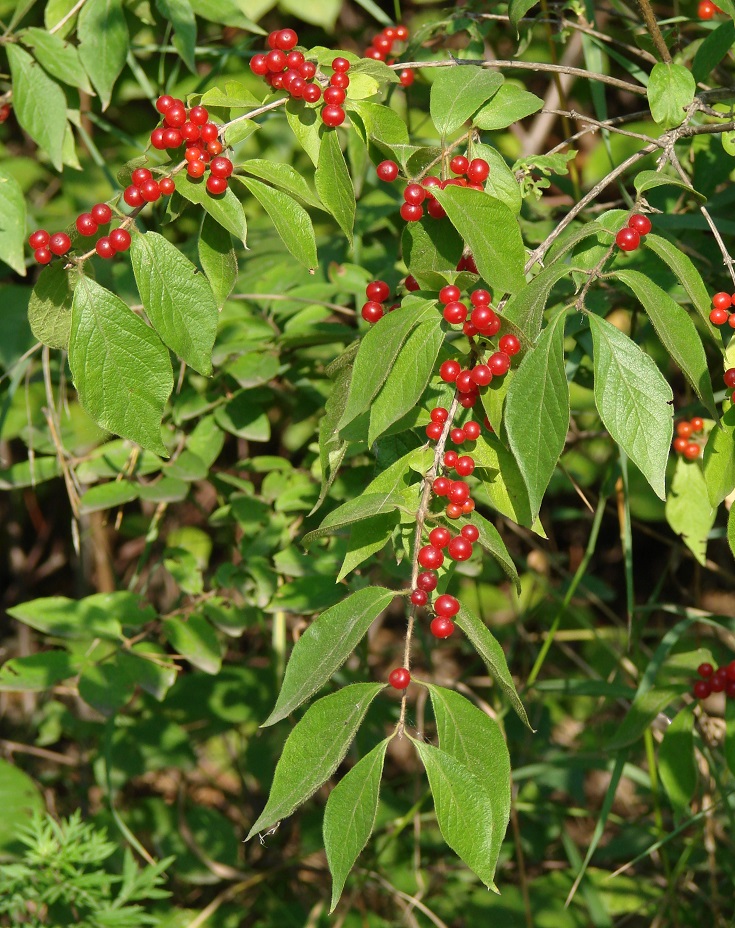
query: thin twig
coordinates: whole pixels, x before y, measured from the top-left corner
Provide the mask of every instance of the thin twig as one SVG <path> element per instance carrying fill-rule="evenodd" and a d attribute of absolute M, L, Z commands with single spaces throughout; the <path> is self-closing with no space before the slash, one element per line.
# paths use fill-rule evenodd
<path fill-rule="evenodd" d="M 70 9 L 68 13 L 63 16 L 61 20 L 57 23 L 49 30 L 50 35 L 56 32 L 64 26 L 82 7 L 88 0 L 77 0 L 77 3 Z"/>
<path fill-rule="evenodd" d="M 672 63 L 672 58 L 662 34 L 649 0 L 637 0 L 640 9 L 643 17 L 646 28 L 663 62 L 670 64 Z"/>

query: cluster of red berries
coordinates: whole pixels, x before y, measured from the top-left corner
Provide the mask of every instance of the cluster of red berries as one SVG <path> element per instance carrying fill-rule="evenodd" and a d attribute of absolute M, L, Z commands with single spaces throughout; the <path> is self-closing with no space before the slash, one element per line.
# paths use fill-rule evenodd
<path fill-rule="evenodd" d="M 351 63 L 343 57 L 336 57 L 332 62 L 333 73 L 324 92 L 319 84 L 314 82 L 317 70 L 316 63 L 306 60 L 303 52 L 295 50 L 298 40 L 298 34 L 290 28 L 270 32 L 267 41 L 270 52 L 253 55 L 250 64 L 251 70 L 266 81 L 274 90 L 283 89 L 293 98 L 302 99 L 313 105 L 323 98 L 325 104 L 321 112 L 322 121 L 329 127 L 336 127 L 344 122 L 345 112 L 342 107 L 350 81 L 347 74 Z"/>
<path fill-rule="evenodd" d="M 419 573 L 416 582 L 416 587 L 411 594 L 411 602 L 415 605 L 421 607 L 428 605 L 428 594 L 436 589 L 438 581 L 435 570 L 442 565 L 444 558 L 442 548 L 446 547 L 451 558 L 459 561 L 468 559 L 472 553 L 472 544 L 479 536 L 479 532 L 474 525 L 465 525 L 460 535 L 452 537 L 448 529 L 441 527 L 434 528 L 429 535 L 430 544 L 423 547 L 419 553 L 419 561 L 423 567 L 429 562 L 434 566 Z M 439 639 L 445 639 L 451 636 L 456 628 L 452 618 L 459 612 L 460 604 L 456 598 L 447 594 L 442 594 L 435 599 L 431 607 L 434 613 L 430 626 L 431 635 Z M 389 684 L 400 691 L 404 689 L 410 684 L 410 672 L 405 668 L 395 668 L 389 676 Z"/>
<path fill-rule="evenodd" d="M 187 175 L 193 179 L 200 179 L 209 170 L 206 186 L 208 192 L 215 196 L 225 193 L 234 167 L 229 158 L 222 157 L 223 145 L 219 138 L 220 127 L 209 121 L 209 113 L 204 106 L 195 106 L 187 110 L 183 101 L 164 94 L 156 101 L 156 108 L 163 116 L 163 125 L 154 129 L 151 135 L 151 144 L 158 150 L 177 149 L 186 144 L 184 156 L 187 165 Z M 150 176 L 138 184 L 133 178 L 133 184 L 125 190 L 125 201 L 131 206 L 141 206 L 145 202 L 153 202 L 162 195 L 169 195 L 174 189 L 173 179 L 167 178 L 157 181 Z M 134 190 L 139 187 L 139 196 Z"/>
<path fill-rule="evenodd" d="M 395 42 L 404 42 L 408 39 L 409 31 L 405 25 L 399 25 L 392 27 L 387 27 L 375 36 L 362 57 L 385 61 L 390 65 L 394 60 L 388 57 L 392 51 Z M 403 69 L 399 75 L 400 83 L 405 87 L 411 86 L 414 81 L 414 72 L 410 69 Z"/>
<path fill-rule="evenodd" d="M 428 216 L 437 219 L 443 218 L 447 213 L 433 195 L 432 188 L 444 189 L 449 186 L 464 186 L 481 191 L 485 190 L 483 185 L 489 174 L 489 164 L 483 159 L 477 158 L 470 161 L 466 156 L 458 155 L 453 158 L 450 164 L 452 171 L 459 176 L 443 180 L 435 176 L 428 176 L 419 183 L 413 182 L 408 183 L 403 192 L 404 200 L 400 210 L 401 217 L 408 222 L 420 221 L 424 214 L 424 203 Z M 385 160 L 377 166 L 377 175 L 383 181 L 391 183 L 398 179 L 399 168 L 395 161 Z"/>
<path fill-rule="evenodd" d="M 70 237 L 65 233 L 61 232 L 51 235 L 45 230 L 36 230 L 29 238 L 29 244 L 34 250 L 35 260 L 40 264 L 48 264 L 54 255 L 62 256 L 67 254 L 72 246 Z M 109 224 L 112 219 L 112 210 L 107 204 L 99 203 L 93 206 L 90 212 L 80 214 L 75 221 L 76 228 L 80 235 L 87 237 L 96 235 L 100 226 Z M 127 251 L 131 243 L 131 235 L 123 226 L 110 231 L 109 235 L 100 237 L 95 244 L 95 250 L 101 258 L 112 258 L 117 253 Z"/>
<path fill-rule="evenodd" d="M 700 443 L 692 439 L 692 436 L 703 432 L 704 426 L 704 420 L 700 417 L 695 417 L 688 421 L 684 420 L 677 423 L 676 430 L 676 436 L 673 441 L 672 446 L 675 452 L 690 460 L 695 460 L 699 458 L 702 450 Z"/>
<path fill-rule="evenodd" d="M 638 213 L 630 215 L 627 225 L 617 233 L 615 241 L 619 248 L 625 252 L 630 252 L 636 250 L 641 243 L 641 239 L 651 231 L 652 225 L 650 219 L 646 216 Z"/>
<path fill-rule="evenodd" d="M 0 106 L 0 124 L 4 123 L 9 117 L 12 111 L 12 107 L 11 104 L 6 102 Z"/>
<path fill-rule="evenodd" d="M 712 299 L 713 308 L 709 316 L 710 321 L 713 325 L 720 326 L 728 323 L 731 327 L 735 328 L 735 312 L 729 312 L 730 308 L 735 305 L 735 294 L 731 295 L 723 291 L 715 294 Z"/>
<path fill-rule="evenodd" d="M 716 669 L 709 663 L 701 663 L 697 669 L 700 679 L 694 683 L 692 691 L 695 698 L 702 700 L 708 698 L 712 693 L 725 692 L 727 697 L 735 698 L 735 659 L 727 665 Z"/>
<path fill-rule="evenodd" d="M 27 241 L 34 252 L 35 260 L 40 264 L 45 265 L 50 263 L 54 255 L 61 256 L 66 255 L 71 248 L 71 240 L 67 234 L 62 232 L 51 234 L 47 230 L 40 229 L 32 233 Z"/>
<path fill-rule="evenodd" d="M 709 20 L 719 13 L 723 13 L 724 11 L 710 0 L 700 0 L 698 7 L 698 15 L 700 19 Z"/>
<path fill-rule="evenodd" d="M 374 324 L 382 318 L 386 311 L 390 312 L 399 307 L 397 303 L 390 306 L 386 309 L 383 304 L 390 294 L 390 289 L 387 283 L 381 280 L 376 280 L 369 283 L 366 288 L 367 301 L 363 306 L 361 312 L 362 318 L 370 324 Z"/>

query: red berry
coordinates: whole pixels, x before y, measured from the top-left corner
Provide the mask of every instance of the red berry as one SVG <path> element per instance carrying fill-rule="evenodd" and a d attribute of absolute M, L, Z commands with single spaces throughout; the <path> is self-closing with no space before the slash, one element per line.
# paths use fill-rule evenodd
<path fill-rule="evenodd" d="M 477 365 L 471 372 L 471 377 L 474 383 L 480 386 L 485 386 L 490 383 L 493 377 L 493 374 L 490 368 L 486 365 Z"/>
<path fill-rule="evenodd" d="M 106 235 L 97 240 L 95 247 L 96 253 L 102 258 L 109 259 L 115 256 L 116 251 L 110 240 Z"/>
<path fill-rule="evenodd" d="M 615 239 L 616 243 L 621 250 L 625 252 L 629 252 L 637 249 L 640 244 L 640 235 L 636 230 L 629 227 L 625 227 L 618 232 Z"/>
<path fill-rule="evenodd" d="M 448 546 L 448 554 L 450 558 L 456 561 L 464 561 L 469 559 L 473 552 L 473 547 L 471 542 L 465 536 L 460 535 L 452 538 Z"/>
<path fill-rule="evenodd" d="M 421 548 L 418 555 L 418 561 L 421 566 L 428 569 L 437 569 L 441 567 L 444 560 L 444 556 L 441 549 L 437 548 L 432 545 L 428 545 Z"/>
<path fill-rule="evenodd" d="M 451 519 L 457 519 L 461 517 L 463 513 L 463 506 L 455 503 L 451 503 L 447 505 L 446 512 L 447 517 Z"/>
<path fill-rule="evenodd" d="M 194 106 L 189 112 L 189 121 L 198 126 L 202 126 L 207 122 L 209 117 L 208 110 L 202 106 Z"/>
<path fill-rule="evenodd" d="M 417 606 L 425 606 L 428 601 L 428 596 L 427 592 L 421 589 L 413 590 L 410 598 L 412 603 Z"/>
<path fill-rule="evenodd" d="M 721 692 L 724 690 L 727 683 L 727 672 L 725 668 L 720 668 L 715 671 L 711 678 L 707 681 L 706 681 L 711 688 L 712 692 Z"/>
<path fill-rule="evenodd" d="M 29 236 L 28 243 L 32 249 L 42 249 L 47 247 L 50 240 L 50 234 L 45 230 L 37 230 Z"/>
<path fill-rule="evenodd" d="M 183 137 L 179 129 L 173 128 L 168 128 L 164 130 L 163 137 L 163 142 L 166 149 L 174 149 L 180 147 L 183 142 Z"/>
<path fill-rule="evenodd" d="M 173 97 L 169 95 L 162 95 L 157 99 L 156 104 L 156 108 L 160 114 L 165 114 L 170 107 L 176 102 Z"/>
<path fill-rule="evenodd" d="M 718 326 L 723 325 L 729 321 L 729 315 L 727 311 L 728 310 L 715 308 L 710 312 L 709 319 L 712 324 Z"/>
<path fill-rule="evenodd" d="M 687 439 L 691 435 L 693 430 L 690 422 L 682 421 L 676 424 L 676 435 Z"/>
<path fill-rule="evenodd" d="M 94 221 L 94 219 L 90 213 L 83 213 L 77 217 L 75 224 L 79 233 L 84 236 L 91 236 L 97 233 L 98 229 L 98 223 Z"/>
<path fill-rule="evenodd" d="M 435 219 L 440 219 L 446 216 L 446 212 L 439 202 L 432 198 L 427 207 L 427 211 L 430 216 Z"/>
<path fill-rule="evenodd" d="M 276 48 L 267 53 L 266 58 L 267 67 L 269 72 L 274 73 L 282 72 L 286 66 L 286 56 L 283 50 L 282 50 Z"/>
<path fill-rule="evenodd" d="M 711 693 L 711 688 L 709 683 L 703 680 L 699 680 L 694 683 L 692 690 L 694 697 L 701 700 L 709 697 Z"/>
<path fill-rule="evenodd" d="M 396 668 L 389 674 L 389 682 L 392 687 L 398 690 L 403 690 L 407 688 L 410 682 L 410 672 L 405 668 Z M 289 30 L 284 30 L 284 32 L 291 31 Z"/>
<path fill-rule="evenodd" d="M 690 425 L 693 433 L 697 433 L 703 430 L 704 426 L 704 420 L 700 417 L 693 417 L 690 421 Z"/>
<path fill-rule="evenodd" d="M 344 102 L 346 95 L 344 90 L 340 88 L 330 86 L 325 88 L 323 94 L 325 103 L 329 104 L 340 105 Z"/>
<path fill-rule="evenodd" d="M 468 485 L 462 481 L 454 481 L 447 495 L 450 502 L 461 505 L 470 497 L 470 490 Z"/>
<path fill-rule="evenodd" d="M 373 300 L 379 302 L 383 302 L 390 296 L 390 289 L 387 283 L 381 280 L 376 280 L 369 283 L 366 288 L 366 295 L 369 300 Z"/>
<path fill-rule="evenodd" d="M 397 163 L 391 160 L 386 160 L 380 163 L 379 163 L 376 169 L 378 178 L 386 182 L 394 182 L 398 176 L 399 170 Z"/>
<path fill-rule="evenodd" d="M 479 531 L 477 527 L 473 524 L 469 524 L 464 526 L 461 530 L 461 535 L 473 543 L 477 541 L 479 537 Z"/>
<path fill-rule="evenodd" d="M 461 370 L 461 365 L 455 360 L 451 359 L 443 362 L 440 367 L 439 372 L 440 378 L 447 383 L 454 383 Z"/>
<path fill-rule="evenodd" d="M 109 239 L 116 252 L 127 251 L 131 244 L 131 237 L 129 232 L 126 229 L 118 228 L 111 231 L 109 235 Z"/>
<path fill-rule="evenodd" d="M 423 591 L 430 592 L 436 589 L 438 582 L 436 574 L 432 571 L 424 571 L 419 573 L 416 582 L 419 589 Z"/>
<path fill-rule="evenodd" d="M 201 178 L 207 170 L 206 165 L 203 161 L 199 160 L 189 161 L 187 168 L 187 172 L 188 176 L 194 179 Z M 159 189 L 156 184 L 157 191 L 160 191 L 160 187 Z M 147 198 L 145 194 L 143 198 Z"/>
<path fill-rule="evenodd" d="M 156 180 L 151 179 L 147 181 L 139 188 L 143 200 L 147 202 L 154 202 L 160 197 L 161 193 L 160 188 Z M 188 165 L 190 170 L 195 164 L 202 164 L 202 169 L 205 166 L 200 162 Z"/>
<path fill-rule="evenodd" d="M 735 387 L 735 368 L 731 368 L 726 370 L 723 376 L 723 379 L 727 387 L 731 388 Z"/>
<path fill-rule="evenodd" d="M 498 344 L 499 350 L 509 356 L 515 356 L 520 350 L 521 345 L 519 340 L 514 334 L 506 334 L 500 338 Z"/>
<path fill-rule="evenodd" d="M 165 135 L 165 130 L 159 127 L 153 130 L 151 134 L 151 143 L 156 150 L 163 150 L 166 148 Z"/>
<path fill-rule="evenodd" d="M 336 127 L 342 124 L 345 119 L 345 112 L 339 105 L 327 104 L 322 110 L 321 115 L 323 123 L 330 127 Z"/>
<path fill-rule="evenodd" d="M 473 500 L 469 498 L 462 506 L 462 511 L 464 514 L 468 514 L 475 510 L 475 504 Z"/>
<path fill-rule="evenodd" d="M 695 460 L 699 458 L 701 449 L 699 445 L 695 443 L 689 443 L 686 447 L 683 452 L 684 457 L 689 460 Z"/>
<path fill-rule="evenodd" d="M 439 526 L 433 529 L 429 534 L 429 541 L 433 546 L 441 549 L 447 546 L 451 538 L 451 534 L 447 528 Z"/>
<path fill-rule="evenodd" d="M 173 193 L 175 189 L 175 184 L 173 178 L 167 176 L 159 179 L 159 187 L 163 195 L 169 195 Z"/>
<path fill-rule="evenodd" d="M 436 441 L 441 437 L 443 430 L 442 426 L 440 424 L 432 422 L 426 426 L 425 433 L 428 439 Z"/>
<path fill-rule="evenodd" d="M 494 376 L 499 377 L 507 373 L 510 367 L 511 363 L 510 357 L 502 351 L 497 351 L 488 360 L 488 365 Z"/>
<path fill-rule="evenodd" d="M 187 148 L 184 154 L 184 157 L 187 162 L 202 161 L 204 158 L 204 153 L 199 146 L 195 145 Z"/>
<path fill-rule="evenodd" d="M 438 496 L 446 496 L 452 482 L 447 477 L 437 477 L 434 481 L 432 486 L 434 493 Z"/>
<path fill-rule="evenodd" d="M 464 155 L 457 155 L 450 160 L 450 168 L 452 172 L 458 175 L 462 175 L 466 174 L 470 162 Z"/>
<path fill-rule="evenodd" d="M 487 178 L 489 174 L 489 164 L 483 159 L 479 159 L 475 158 L 470 162 L 466 171 L 467 179 L 475 183 L 483 183 Z"/>
<path fill-rule="evenodd" d="M 732 304 L 732 297 L 727 292 L 719 292 L 713 295 L 712 302 L 713 306 L 717 309 L 728 309 Z"/>
<path fill-rule="evenodd" d="M 479 423 L 471 420 L 466 423 L 463 428 L 464 433 L 467 440 L 474 441 L 479 437 L 481 430 Z"/>
<path fill-rule="evenodd" d="M 451 450 L 446 452 L 443 456 L 443 463 L 446 468 L 450 469 L 454 468 L 457 462 L 458 458 L 457 452 Z"/>
<path fill-rule="evenodd" d="M 635 214 L 631 215 L 628 221 L 628 227 L 634 229 L 641 235 L 647 235 L 651 230 L 652 224 L 649 218 L 643 214 Z"/>
<path fill-rule="evenodd" d="M 445 305 L 459 300 L 461 295 L 460 289 L 454 285 L 445 285 L 439 292 L 439 300 Z"/>
<path fill-rule="evenodd" d="M 735 680 L 728 680 L 725 686 L 725 693 L 728 698 L 735 698 Z"/>
<path fill-rule="evenodd" d="M 206 143 L 206 150 L 210 155 L 215 156 L 219 155 L 223 149 L 223 145 L 218 139 L 214 139 L 216 140 Z"/>
<path fill-rule="evenodd" d="M 250 61 L 250 70 L 257 75 L 262 76 L 268 73 L 267 55 L 263 54 L 255 54 Z"/>
<path fill-rule="evenodd" d="M 436 615 L 446 618 L 453 618 L 459 611 L 459 601 L 454 597 L 448 594 L 444 594 L 436 598 L 433 605 Z"/>
<path fill-rule="evenodd" d="M 455 628 L 454 624 L 450 619 L 442 617 L 435 617 L 430 624 L 430 631 L 436 638 L 445 639 L 451 636 Z"/>
<path fill-rule="evenodd" d="M 394 30 L 396 38 L 401 41 L 405 41 L 409 35 L 409 31 L 407 26 L 400 24 L 396 26 L 395 25 Z"/>
<path fill-rule="evenodd" d="M 682 437 L 678 437 L 673 440 L 672 444 L 674 451 L 680 454 L 683 454 L 686 448 L 689 443 L 687 439 Z"/>
<path fill-rule="evenodd" d="M 277 49 L 289 51 L 295 47 L 298 43 L 298 35 L 293 29 L 287 28 L 277 32 L 275 39 L 275 45 Z"/>
<path fill-rule="evenodd" d="M 490 292 L 481 288 L 473 291 L 470 295 L 470 301 L 474 306 L 487 305 L 491 304 L 491 296 Z"/>
<path fill-rule="evenodd" d="M 476 388 L 475 382 L 473 381 L 471 372 L 468 370 L 464 370 L 457 376 L 456 383 L 456 387 L 459 392 L 467 394 L 475 392 Z"/>
<path fill-rule="evenodd" d="M 463 477 L 471 475 L 475 468 L 474 460 L 469 456 L 465 455 L 458 458 L 455 467 L 455 469 L 458 475 Z"/>
<path fill-rule="evenodd" d="M 366 321 L 372 324 L 376 323 L 384 314 L 383 306 L 379 303 L 374 301 L 368 301 L 363 306 L 361 312 L 362 318 Z"/>
<path fill-rule="evenodd" d="M 714 669 L 713 665 L 707 662 L 698 665 L 697 672 L 702 679 L 707 679 L 713 675 Z"/>
<path fill-rule="evenodd" d="M 233 173 L 233 165 L 230 159 L 225 157 L 216 157 L 211 161 L 210 170 L 213 176 L 228 178 Z"/>
<path fill-rule="evenodd" d="M 132 183 L 139 188 L 144 183 L 152 178 L 152 174 L 150 170 L 141 167 L 136 169 L 132 172 L 131 179 Z"/>
<path fill-rule="evenodd" d="M 430 411 L 430 415 L 431 421 L 437 423 L 442 424 L 447 421 L 448 415 L 448 410 L 443 407 L 436 407 Z"/>
<path fill-rule="evenodd" d="M 463 443 L 466 439 L 466 435 L 464 429 L 459 427 L 451 429 L 450 434 L 450 439 L 454 444 L 459 445 Z"/>
<path fill-rule="evenodd" d="M 34 257 L 37 263 L 44 265 L 49 264 L 53 257 L 52 253 L 47 247 L 41 247 L 34 250 Z"/>
<path fill-rule="evenodd" d="M 729 681 L 735 681 L 735 661 L 731 661 L 726 668 L 726 674 Z"/>
<path fill-rule="evenodd" d="M 67 234 L 62 232 L 58 232 L 50 236 L 48 248 L 54 255 L 61 256 L 66 254 L 71 248 L 71 240 Z"/>
<path fill-rule="evenodd" d="M 126 204 L 132 207 L 138 207 L 143 205 L 144 201 L 139 189 L 133 185 L 129 185 L 124 192 L 123 197 Z"/>
<path fill-rule="evenodd" d="M 416 280 L 412 275 L 408 275 L 405 280 L 404 283 L 405 288 L 410 292 L 418 291 L 421 288 Z"/>
<path fill-rule="evenodd" d="M 322 95 L 321 87 L 315 84 L 307 84 L 303 91 L 302 96 L 305 101 L 312 104 L 317 102 L 321 99 Z M 340 101 L 332 99 L 325 101 L 332 103 L 343 102 L 344 97 Z M 334 90 L 337 88 L 330 88 Z"/>
<path fill-rule="evenodd" d="M 216 124 L 209 122 L 202 126 L 200 130 L 200 138 L 205 142 L 212 142 L 217 140 L 219 135 L 219 130 Z"/>
<path fill-rule="evenodd" d="M 408 87 L 414 84 L 415 76 L 413 69 L 402 69 L 399 73 L 399 78 L 400 84 L 404 87 Z"/>
<path fill-rule="evenodd" d="M 99 225 L 103 225 L 109 223 L 112 217 L 112 211 L 108 205 L 103 203 L 98 203 L 93 206 L 91 210 L 91 215 L 94 221 Z"/>
<path fill-rule="evenodd" d="M 416 205 L 404 202 L 401 206 L 400 211 L 401 217 L 407 222 L 419 221 L 422 218 L 424 210 L 422 205 Z"/>
<path fill-rule="evenodd" d="M 718 8 L 711 0 L 700 0 L 698 7 L 698 15 L 700 19 L 709 20 L 715 16 Z"/>
<path fill-rule="evenodd" d="M 338 57 L 332 60 L 332 69 L 336 72 L 342 73 L 346 73 L 350 68 L 350 62 L 343 57 Z"/>
<path fill-rule="evenodd" d="M 468 312 L 467 307 L 461 302 L 455 301 L 446 304 L 443 311 L 443 318 L 450 324 L 457 325 L 466 322 Z"/>
<path fill-rule="evenodd" d="M 164 117 L 164 122 L 168 127 L 179 128 L 186 122 L 187 115 L 185 106 L 180 101 L 176 101 L 167 110 Z"/>
<path fill-rule="evenodd" d="M 272 49 L 276 49 L 276 43 L 278 35 L 278 30 L 273 30 L 275 31 L 270 32 L 267 38 L 267 44 L 268 48 Z"/>
<path fill-rule="evenodd" d="M 470 316 L 471 323 L 475 326 L 478 331 L 482 331 L 492 324 L 497 317 L 489 305 L 483 304 L 475 306 Z"/>

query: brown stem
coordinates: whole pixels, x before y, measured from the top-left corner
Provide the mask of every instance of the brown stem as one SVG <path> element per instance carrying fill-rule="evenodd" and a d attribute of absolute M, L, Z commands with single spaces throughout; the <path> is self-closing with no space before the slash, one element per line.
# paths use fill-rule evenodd
<path fill-rule="evenodd" d="M 672 58 L 662 34 L 649 0 L 637 0 L 647 30 L 663 62 L 670 64 L 672 63 Z"/>

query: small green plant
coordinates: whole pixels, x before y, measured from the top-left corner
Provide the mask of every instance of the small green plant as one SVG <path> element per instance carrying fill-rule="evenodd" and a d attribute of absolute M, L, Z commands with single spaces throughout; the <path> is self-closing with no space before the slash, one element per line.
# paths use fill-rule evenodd
<path fill-rule="evenodd" d="M 103 868 L 116 851 L 117 845 L 109 840 L 105 831 L 81 819 L 79 811 L 57 823 L 50 815 L 37 814 L 28 825 L 18 829 L 17 838 L 26 848 L 19 860 L 4 865 L 0 873 L 0 913 L 3 925 L 36 927 L 77 925 L 81 928 L 138 928 L 160 925 L 159 917 L 144 911 L 139 901 L 167 898 L 170 894 L 159 886 L 164 881 L 163 873 L 173 859 L 169 858 L 142 869 L 136 864 L 129 849 L 124 852 L 121 874 Z"/>

